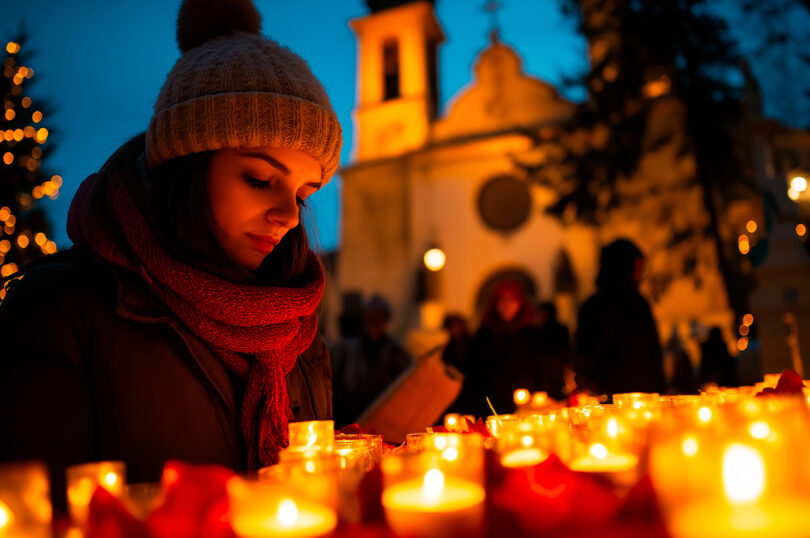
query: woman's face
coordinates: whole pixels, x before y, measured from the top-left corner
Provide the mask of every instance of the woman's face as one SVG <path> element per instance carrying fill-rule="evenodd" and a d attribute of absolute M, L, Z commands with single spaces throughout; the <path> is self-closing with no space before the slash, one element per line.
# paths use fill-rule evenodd
<path fill-rule="evenodd" d="M 279 147 L 262 146 L 253 148 L 224 148 L 215 152 L 210 163 L 208 179 L 208 194 L 215 224 L 214 232 L 219 244 L 230 258 L 239 265 L 255 271 L 264 259 L 282 239 L 287 232 L 299 224 L 299 206 L 322 185 L 321 168 L 316 159 L 299 150 Z"/>
<path fill-rule="evenodd" d="M 502 319 L 507 322 L 511 322 L 516 316 L 520 310 L 521 306 L 520 299 L 511 293 L 503 293 L 498 299 L 496 305 L 497 310 Z"/>

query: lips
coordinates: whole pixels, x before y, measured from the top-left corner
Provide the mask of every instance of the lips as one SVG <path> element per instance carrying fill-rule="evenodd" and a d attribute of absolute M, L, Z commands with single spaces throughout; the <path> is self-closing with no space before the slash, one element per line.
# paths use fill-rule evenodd
<path fill-rule="evenodd" d="M 271 252 L 275 246 L 279 243 L 279 240 L 271 236 L 258 235 L 250 234 L 248 232 L 247 236 L 256 250 L 267 253 Z"/>

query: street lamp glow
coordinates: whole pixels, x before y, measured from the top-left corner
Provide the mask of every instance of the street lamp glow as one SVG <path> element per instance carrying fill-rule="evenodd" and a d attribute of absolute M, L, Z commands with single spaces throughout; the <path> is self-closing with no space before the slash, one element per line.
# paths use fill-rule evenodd
<path fill-rule="evenodd" d="M 790 188 L 800 193 L 805 191 L 807 188 L 807 180 L 801 176 L 797 176 L 792 178 L 790 185 Z"/>
<path fill-rule="evenodd" d="M 446 257 L 444 252 L 438 248 L 434 248 L 427 251 L 424 255 L 424 263 L 427 268 L 432 271 L 437 271 L 441 270 L 444 266 L 446 261 Z"/>

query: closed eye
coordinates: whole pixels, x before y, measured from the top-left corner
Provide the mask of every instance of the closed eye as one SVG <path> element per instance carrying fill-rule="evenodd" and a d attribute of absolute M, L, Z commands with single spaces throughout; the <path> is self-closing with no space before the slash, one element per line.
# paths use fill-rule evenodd
<path fill-rule="evenodd" d="M 250 174 L 244 174 L 243 177 L 244 181 L 252 188 L 261 189 L 268 188 L 270 184 L 270 180 L 261 180 L 249 175 Z"/>

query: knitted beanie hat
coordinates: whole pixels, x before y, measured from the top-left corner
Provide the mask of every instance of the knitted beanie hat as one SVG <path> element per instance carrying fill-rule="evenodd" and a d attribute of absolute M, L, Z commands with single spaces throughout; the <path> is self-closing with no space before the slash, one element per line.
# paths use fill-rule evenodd
<path fill-rule="evenodd" d="M 227 147 L 253 147 L 268 145 L 298 149 L 310 155 L 320 163 L 324 183 L 332 176 L 338 167 L 342 140 L 341 128 L 324 89 L 302 58 L 274 41 L 260 35 L 261 18 L 251 0 L 184 0 L 179 11 L 177 26 L 177 39 L 182 54 L 169 74 L 160 92 L 146 136 L 146 155 L 150 168 L 178 156 Z"/>

